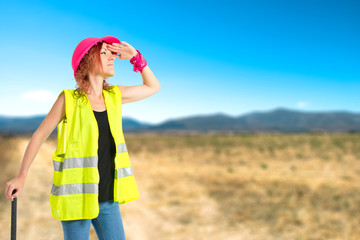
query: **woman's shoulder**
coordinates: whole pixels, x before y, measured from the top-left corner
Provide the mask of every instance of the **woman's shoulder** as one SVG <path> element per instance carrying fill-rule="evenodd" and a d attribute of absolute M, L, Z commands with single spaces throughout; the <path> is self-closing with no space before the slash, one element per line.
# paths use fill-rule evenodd
<path fill-rule="evenodd" d="M 68 100 L 73 101 L 77 98 L 79 98 L 81 94 L 76 91 L 76 89 L 64 89 L 58 94 L 58 98 L 63 95 L 63 97 Z"/>
<path fill-rule="evenodd" d="M 63 89 L 63 91 L 62 89 L 58 95 L 58 97 L 63 94 L 66 95 L 66 93 L 69 93 L 74 94 L 75 89 Z"/>
<path fill-rule="evenodd" d="M 110 93 L 113 93 L 118 94 L 120 90 L 119 89 L 116 85 L 112 85 L 108 87 L 105 89 L 105 90 Z"/>
<path fill-rule="evenodd" d="M 76 91 L 78 89 L 65 89 L 61 90 L 61 91 L 58 96 L 60 96 L 63 92 L 66 96 L 66 94 L 72 95 L 74 97 L 79 95 L 83 95 L 80 92 Z M 117 85 L 112 85 L 105 89 L 108 92 L 118 94 L 120 93 L 120 90 Z"/>
<path fill-rule="evenodd" d="M 71 92 L 73 92 L 77 89 L 62 89 L 60 92 L 60 94 L 66 91 Z"/>

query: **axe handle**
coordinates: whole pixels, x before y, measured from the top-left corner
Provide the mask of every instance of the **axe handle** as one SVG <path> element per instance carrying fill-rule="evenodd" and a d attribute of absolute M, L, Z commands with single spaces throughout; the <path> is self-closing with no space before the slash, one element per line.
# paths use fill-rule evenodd
<path fill-rule="evenodd" d="M 15 197 L 11 203 L 11 240 L 16 240 L 16 230 L 17 214 L 17 197 Z M 15 192 L 16 194 L 16 192 L 15 188 L 12 193 L 12 196 Z"/>

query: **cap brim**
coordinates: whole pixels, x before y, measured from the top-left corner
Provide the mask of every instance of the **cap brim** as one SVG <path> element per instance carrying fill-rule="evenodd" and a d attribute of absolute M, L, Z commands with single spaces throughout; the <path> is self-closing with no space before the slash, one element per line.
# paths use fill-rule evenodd
<path fill-rule="evenodd" d="M 101 40 L 99 41 L 104 41 L 108 43 L 121 43 L 121 42 L 118 38 L 111 36 L 107 36 L 99 39 Z"/>

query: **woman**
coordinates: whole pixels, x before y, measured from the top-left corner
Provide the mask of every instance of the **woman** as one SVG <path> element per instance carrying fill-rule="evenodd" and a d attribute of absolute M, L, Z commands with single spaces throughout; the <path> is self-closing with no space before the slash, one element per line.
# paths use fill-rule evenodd
<path fill-rule="evenodd" d="M 11 201 L 22 193 L 28 170 L 42 144 L 57 126 L 58 134 L 57 148 L 53 155 L 54 170 L 53 185 L 50 196 L 51 211 L 54 218 L 61 220 L 64 235 L 64 239 L 89 239 L 90 227 L 92 223 L 99 239 L 125 239 L 125 235 L 119 205 L 139 198 L 136 184 L 129 158 L 122 130 L 121 119 L 121 105 L 143 99 L 156 93 L 160 89 L 160 85 L 141 53 L 129 44 L 114 37 L 109 36 L 101 38 L 90 37 L 82 40 L 75 49 L 72 59 L 72 65 L 76 82 L 78 86 L 75 90 L 70 89 L 62 91 L 50 111 L 32 137 L 25 152 L 21 167 L 16 177 L 6 184 L 5 195 Z M 133 71 L 140 72 L 143 80 L 143 85 L 133 86 L 111 86 L 105 81 L 109 77 L 115 76 L 114 63 L 115 58 L 129 60 L 133 67 Z"/>

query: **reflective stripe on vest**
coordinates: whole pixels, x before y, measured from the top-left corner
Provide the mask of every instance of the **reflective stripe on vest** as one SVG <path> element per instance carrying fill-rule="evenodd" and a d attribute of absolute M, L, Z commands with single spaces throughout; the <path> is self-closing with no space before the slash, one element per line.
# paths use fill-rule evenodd
<path fill-rule="evenodd" d="M 98 193 L 98 184 L 94 183 L 83 183 L 79 184 L 65 184 L 58 186 L 57 186 L 53 184 L 51 192 L 52 194 L 57 196 L 62 195 L 72 194 L 89 193 Z M 125 177 L 129 176 L 133 176 L 133 174 L 132 167 L 127 167 L 123 168 L 118 168 L 117 171 L 118 173 L 117 178 Z"/>
<path fill-rule="evenodd" d="M 125 177 L 129 176 L 133 176 L 133 174 L 132 167 L 126 167 L 122 168 L 119 168 L 117 169 L 118 173 L 117 178 Z"/>
<path fill-rule="evenodd" d="M 127 152 L 127 148 L 125 143 L 121 143 L 117 145 L 117 153 L 126 152 Z"/>
<path fill-rule="evenodd" d="M 63 162 L 53 160 L 54 170 L 62 172 L 63 169 L 72 168 L 94 167 L 97 167 L 97 157 L 95 156 L 91 157 L 85 157 L 69 158 L 65 158 Z"/>
<path fill-rule="evenodd" d="M 91 167 L 97 167 L 97 158 L 98 157 L 95 156 L 91 157 L 85 157 L 69 158 L 65 158 L 63 162 L 53 160 L 54 170 L 56 171 L 60 171 L 60 172 L 64 169 L 68 168 L 72 168 Z M 127 152 L 127 148 L 125 143 L 121 143 L 117 145 L 117 153 L 126 152 Z"/>
<path fill-rule="evenodd" d="M 66 184 L 59 186 L 57 186 L 53 184 L 52 188 L 51 193 L 56 196 L 61 195 L 75 194 L 90 193 L 98 193 L 98 184 L 96 183 L 82 183 L 78 184 Z"/>

